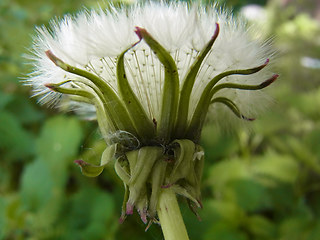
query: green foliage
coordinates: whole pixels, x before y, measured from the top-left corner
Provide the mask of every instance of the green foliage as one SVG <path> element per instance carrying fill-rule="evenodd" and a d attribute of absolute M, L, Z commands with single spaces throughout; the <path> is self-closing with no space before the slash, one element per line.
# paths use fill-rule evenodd
<path fill-rule="evenodd" d="M 278 1 L 269 1 L 265 7 L 269 18 L 262 28 L 267 37 L 275 35 L 275 47 L 279 49 L 276 71 L 281 76 L 269 90 L 276 101 L 266 113 L 251 124 L 252 132 L 236 129 L 234 134 L 226 134 L 213 125 L 206 126 L 202 135 L 202 145 L 206 151 L 202 194 L 203 209 L 200 213 L 202 223 L 187 209 L 187 204 L 181 203 L 182 210 L 191 239 L 247 240 L 251 239 L 264 240 L 282 239 L 287 240 L 318 240 L 320 233 L 320 147 L 320 130 L 319 113 L 320 103 L 319 68 L 300 64 L 304 57 L 320 59 L 319 39 L 320 35 L 319 23 L 311 17 L 314 6 L 306 1 L 291 1 L 286 8 L 278 5 Z M 66 114 L 59 116 L 55 110 L 39 106 L 29 97 L 30 93 L 28 88 L 19 83 L 26 73 L 32 71 L 23 56 L 31 45 L 35 25 L 48 24 L 50 18 L 78 11 L 83 5 L 89 8 L 99 6 L 96 1 L 55 0 L 41 1 L 1 0 L 0 6 L 0 240 L 17 239 L 162 239 L 159 227 L 154 224 L 145 234 L 144 227 L 136 215 L 127 219 L 122 225 L 117 224 L 121 211 L 123 188 L 113 169 L 106 167 L 106 171 L 97 178 L 93 179 L 82 176 L 78 167 L 73 164 L 73 160 L 80 159 L 94 164 L 99 163 L 105 146 L 94 123 L 83 122 Z M 229 1 L 225 3 L 237 9 L 247 3 L 265 4 L 265 1 Z"/>

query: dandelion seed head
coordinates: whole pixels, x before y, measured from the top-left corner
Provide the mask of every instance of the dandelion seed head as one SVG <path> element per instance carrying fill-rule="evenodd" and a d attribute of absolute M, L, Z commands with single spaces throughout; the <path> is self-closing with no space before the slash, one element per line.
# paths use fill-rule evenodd
<path fill-rule="evenodd" d="M 191 96 L 188 118 L 190 118 L 205 87 L 212 78 L 222 72 L 234 69 L 244 69 L 261 64 L 272 55 L 269 44 L 258 39 L 252 39 L 254 29 L 248 27 L 242 19 L 235 19 L 230 12 L 219 9 L 215 6 L 207 8 L 197 5 L 188 5 L 182 2 L 166 4 L 150 2 L 145 4 L 136 4 L 128 8 L 91 11 L 83 11 L 74 16 L 67 15 L 61 20 L 52 20 L 49 28 L 41 27 L 37 28 L 37 35 L 34 40 L 33 53 L 30 57 L 34 63 L 35 69 L 26 83 L 32 85 L 35 95 L 39 97 L 39 102 L 59 106 L 61 94 L 52 92 L 43 85 L 49 83 L 56 83 L 69 79 L 79 79 L 80 77 L 56 67 L 45 54 L 45 50 L 50 50 L 61 59 L 71 65 L 88 71 L 95 74 L 105 81 L 117 92 L 116 75 L 116 61 L 121 52 L 139 40 L 134 31 L 136 26 L 144 28 L 171 54 L 177 66 L 181 87 L 189 68 L 198 56 L 200 51 L 211 38 L 215 30 L 215 23 L 218 22 L 220 26 L 220 34 L 202 65 L 195 81 Z M 128 79 L 136 95 L 151 118 L 159 118 L 164 80 L 164 68 L 146 43 L 143 41 L 127 52 L 125 59 L 125 66 Z M 231 89 L 227 89 L 219 92 L 217 96 L 225 96 L 239 104 L 239 108 L 246 114 L 259 112 L 260 104 L 255 104 L 261 96 L 261 91 L 250 92 Z M 270 72 L 267 68 L 256 74 L 244 76 L 230 76 L 223 79 L 221 83 L 231 81 L 246 84 L 255 84 L 269 76 Z M 93 107 L 77 107 L 82 116 L 86 109 L 91 118 Z M 210 114 L 216 118 L 223 115 L 214 112 L 217 107 L 211 107 Z"/>
<path fill-rule="evenodd" d="M 253 29 L 248 27 L 242 19 L 235 19 L 230 13 L 213 6 L 209 8 L 199 5 L 180 2 L 165 4 L 150 1 L 144 4 L 136 4 L 128 8 L 111 8 L 107 10 L 91 11 L 83 11 L 74 16 L 67 15 L 62 20 L 53 20 L 49 28 L 41 27 L 37 28 L 38 35 L 34 38 L 33 54 L 30 58 L 34 64 L 34 71 L 26 82 L 33 87 L 34 93 L 41 103 L 75 111 L 84 118 L 91 119 L 96 115 L 101 134 L 107 145 L 101 157 L 100 165 L 93 165 L 82 160 L 75 161 L 81 168 L 84 174 L 91 177 L 99 175 L 108 163 L 115 157 L 115 170 L 127 188 L 120 219 L 122 223 L 126 215 L 131 215 L 136 208 L 143 222 L 147 224 L 147 217 L 155 222 L 159 197 L 163 193 L 159 189 L 170 188 L 175 194 L 179 194 L 187 198 L 191 209 L 195 212 L 195 206 L 201 207 L 200 181 L 204 164 L 204 152 L 199 143 L 202 129 L 206 120 L 214 119 L 225 124 L 231 115 L 251 122 L 266 103 L 262 90 L 279 76 L 270 72 L 268 63 L 272 54 L 269 43 L 256 39 Z"/>

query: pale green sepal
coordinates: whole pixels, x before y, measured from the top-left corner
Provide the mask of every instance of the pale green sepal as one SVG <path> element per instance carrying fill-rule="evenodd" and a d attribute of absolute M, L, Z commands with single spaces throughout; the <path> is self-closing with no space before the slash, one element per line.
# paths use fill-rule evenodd
<path fill-rule="evenodd" d="M 149 209 L 149 214 L 151 219 L 154 219 L 156 215 L 156 211 L 160 194 L 162 185 L 163 185 L 166 173 L 167 163 L 164 158 L 160 158 L 155 164 L 153 168 L 153 170 L 151 174 L 151 188 L 152 188 L 150 200 Z"/>
<path fill-rule="evenodd" d="M 124 56 L 128 49 L 127 49 L 118 57 L 117 66 L 117 79 L 119 92 L 122 99 L 129 113 L 129 115 L 134 125 L 137 130 L 138 134 L 143 140 L 147 141 L 154 138 L 155 134 L 155 127 L 152 121 L 147 115 L 145 111 L 132 89 L 128 81 L 125 70 L 124 65 Z"/>
<path fill-rule="evenodd" d="M 137 164 L 139 151 L 137 150 L 132 150 L 134 151 L 130 151 L 126 153 L 126 156 L 128 160 L 130 169 L 130 176 L 132 176 L 136 165 Z"/>
<path fill-rule="evenodd" d="M 143 38 L 148 45 L 153 51 L 164 66 L 165 76 L 162 99 L 161 112 L 161 117 L 158 121 L 157 130 L 159 140 L 166 143 L 170 142 L 171 135 L 173 130 L 177 115 L 178 102 L 179 98 L 179 79 L 177 67 L 170 53 L 161 46 L 146 30 L 142 28 L 136 27 L 136 32 L 139 37 Z"/>
<path fill-rule="evenodd" d="M 162 154 L 162 148 L 158 147 L 153 147 L 147 146 L 139 149 L 138 152 L 138 156 L 133 157 L 137 159 L 135 165 L 131 172 L 132 172 L 131 177 L 128 184 L 130 193 L 128 202 L 127 203 L 127 214 L 132 214 L 133 208 L 137 202 L 138 199 L 142 190 L 146 185 L 146 183 L 156 160 L 160 158 Z M 127 154 L 128 161 L 131 162 L 130 155 Z"/>
<path fill-rule="evenodd" d="M 131 175 L 130 184 L 131 185 L 135 184 L 137 182 L 142 181 L 142 176 L 147 174 L 150 173 L 154 163 L 161 155 L 163 151 L 163 149 L 159 147 L 146 146 L 139 149 L 138 152 L 137 160 Z M 126 154 L 129 161 L 131 168 L 130 158 L 129 160 L 130 155 Z M 147 175 L 143 177 L 147 178 Z"/>
<path fill-rule="evenodd" d="M 188 179 L 185 179 L 189 182 L 194 182 L 193 191 L 194 191 L 194 195 L 197 201 L 197 203 L 195 207 L 194 202 L 188 199 L 188 203 L 189 207 L 194 214 L 196 215 L 199 220 L 201 220 L 196 208 L 200 206 L 202 209 L 201 196 L 201 181 L 204 165 L 204 152 L 201 146 L 197 145 L 196 146 L 196 151 L 194 155 L 194 172 L 193 179 L 186 178 Z"/>
<path fill-rule="evenodd" d="M 193 171 L 185 178 L 185 182 L 182 184 L 181 184 L 184 189 L 196 200 L 198 204 L 196 205 L 201 207 L 200 201 L 201 195 L 201 189 L 200 180 L 196 174 L 196 173 L 197 172 Z"/>
<path fill-rule="evenodd" d="M 197 180 L 200 187 L 200 185 L 203 172 L 204 164 L 204 150 L 200 145 L 196 145 L 196 150 L 194 154 L 194 169 L 195 175 L 197 178 Z"/>
<path fill-rule="evenodd" d="M 104 166 L 109 163 L 113 160 L 116 152 L 117 146 L 118 145 L 115 144 L 111 145 L 107 146 L 107 147 L 102 154 L 100 165 L 103 166 Z"/>
<path fill-rule="evenodd" d="M 121 157 L 117 159 L 114 166 L 116 172 L 119 177 L 125 184 L 126 185 L 128 185 L 130 179 L 129 168 L 125 163 L 126 163 Z"/>
<path fill-rule="evenodd" d="M 175 185 L 171 186 L 171 189 L 177 194 L 187 198 L 194 202 L 197 206 L 198 207 L 200 208 L 201 206 L 195 197 L 190 194 L 185 188 L 178 185 Z"/>
<path fill-rule="evenodd" d="M 173 141 L 180 145 L 174 149 L 176 161 L 169 179 L 171 179 L 169 185 L 173 184 L 174 188 L 177 193 L 182 195 L 189 199 L 196 204 L 197 207 L 201 207 L 201 180 L 204 163 L 204 158 L 203 149 L 199 145 L 195 145 L 191 140 L 186 139 Z M 175 183 L 179 181 L 179 185 Z"/>
<path fill-rule="evenodd" d="M 139 214 L 141 219 L 144 223 L 145 224 L 147 224 L 147 214 L 148 206 L 149 200 L 148 202 L 147 188 L 146 183 L 143 188 L 141 190 L 140 195 L 138 199 L 136 204 L 136 208 Z"/>
<path fill-rule="evenodd" d="M 214 34 L 210 40 L 202 50 L 190 68 L 183 82 L 183 85 L 180 93 L 180 97 L 178 111 L 176 126 L 175 128 L 176 132 L 176 137 L 182 137 L 184 132 L 186 131 L 187 125 L 188 113 L 190 101 L 191 92 L 194 85 L 195 80 L 198 73 L 201 65 L 203 61 L 211 49 L 219 33 L 219 25 L 220 24 L 216 23 L 216 29 Z"/>
<path fill-rule="evenodd" d="M 198 202 L 200 203 L 201 197 L 201 181 L 204 165 L 204 152 L 203 148 L 199 145 L 194 146 L 196 147 L 195 152 L 193 158 L 193 174 L 188 175 L 186 179 L 188 183 L 192 186 L 194 193 L 195 196 Z"/>
<path fill-rule="evenodd" d="M 173 184 L 177 182 L 180 179 L 184 178 L 189 175 L 192 174 L 193 170 L 193 161 L 195 149 L 195 145 L 191 140 L 187 139 L 182 139 L 180 140 L 176 140 L 172 143 L 174 144 L 178 144 L 178 146 L 172 150 L 174 150 L 175 159 L 174 166 L 171 172 L 169 179 L 169 184 Z"/>
<path fill-rule="evenodd" d="M 129 191 L 128 187 L 124 182 L 124 187 L 125 191 L 122 205 L 121 211 L 121 215 L 119 219 L 119 223 L 123 223 L 126 218 L 126 204 L 129 197 Z"/>

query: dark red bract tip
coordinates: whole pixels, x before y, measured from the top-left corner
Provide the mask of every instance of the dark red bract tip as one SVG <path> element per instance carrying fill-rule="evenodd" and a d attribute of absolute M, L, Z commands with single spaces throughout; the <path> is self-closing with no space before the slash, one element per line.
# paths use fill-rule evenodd
<path fill-rule="evenodd" d="M 135 32 L 141 41 L 142 37 L 143 39 L 142 32 L 146 30 L 142 28 L 141 28 L 137 26 L 136 25 L 134 33 Z"/>
<path fill-rule="evenodd" d="M 119 218 L 119 223 L 121 224 L 125 221 L 126 217 L 127 216 L 123 215 Z"/>
<path fill-rule="evenodd" d="M 243 115 L 241 115 L 241 118 L 247 121 L 253 121 L 256 119 L 254 118 L 249 118 Z"/>
<path fill-rule="evenodd" d="M 272 77 L 263 82 L 260 86 L 263 88 L 267 87 L 268 86 L 274 82 L 279 76 L 278 74 L 274 74 Z"/>
<path fill-rule="evenodd" d="M 213 37 L 212 35 L 212 39 L 216 39 L 219 34 L 220 30 L 220 28 L 219 23 L 214 24 L 216 25 L 216 28 Z"/>
<path fill-rule="evenodd" d="M 263 64 L 256 68 L 257 71 L 259 71 L 268 65 L 270 60 L 269 59 L 268 57 L 265 62 Z"/>
<path fill-rule="evenodd" d="M 46 56 L 56 65 L 57 65 L 57 61 L 59 60 L 52 52 L 51 50 L 46 50 L 48 51 L 45 51 Z"/>
<path fill-rule="evenodd" d="M 55 88 L 54 84 L 50 83 L 46 83 L 45 85 L 44 83 L 44 86 L 50 89 L 54 89 Z"/>
<path fill-rule="evenodd" d="M 133 210 L 134 206 L 130 203 L 128 202 L 126 205 L 126 214 L 128 215 L 132 215 L 133 214 Z"/>
<path fill-rule="evenodd" d="M 85 161 L 81 160 L 74 160 L 74 163 L 80 166 L 88 165 L 87 164 Z"/>
<path fill-rule="evenodd" d="M 169 188 L 174 184 L 172 183 L 168 183 L 170 184 L 162 185 L 161 188 L 164 189 Z"/>
<path fill-rule="evenodd" d="M 144 209 L 141 213 L 140 211 L 140 217 L 143 223 L 146 224 L 147 224 L 148 220 L 147 222 L 147 214 L 145 210 Z"/>

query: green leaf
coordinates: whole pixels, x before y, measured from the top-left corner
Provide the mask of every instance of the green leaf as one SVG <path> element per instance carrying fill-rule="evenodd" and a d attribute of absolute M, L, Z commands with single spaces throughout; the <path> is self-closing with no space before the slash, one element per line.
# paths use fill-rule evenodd
<path fill-rule="evenodd" d="M 7 105 L 6 109 L 12 113 L 20 123 L 24 124 L 37 123 L 45 118 L 44 117 L 43 111 L 41 111 L 35 107 L 30 100 L 30 98 L 23 96 L 16 95 L 12 101 Z"/>
<path fill-rule="evenodd" d="M 316 127 L 311 133 L 305 137 L 305 142 L 304 146 L 311 150 L 309 151 L 313 153 L 317 156 L 317 159 L 320 159 L 320 150 L 319 146 L 320 138 L 320 127 Z M 320 163 L 319 161 L 318 163 Z"/>
<path fill-rule="evenodd" d="M 110 194 L 100 190 L 101 191 L 97 192 L 97 196 L 95 197 L 93 202 L 91 212 L 90 210 L 91 218 L 92 220 L 102 222 L 106 222 L 112 218 L 113 217 L 114 207 L 114 202 L 112 197 Z"/>
<path fill-rule="evenodd" d="M 2 231 L 0 231 L 0 238 L 1 240 L 4 239 L 6 230 L 5 231 L 6 221 L 7 223 L 6 214 L 6 209 L 7 205 L 4 199 L 5 198 L 0 198 L 0 229 L 2 229 Z"/>
<path fill-rule="evenodd" d="M 288 155 L 282 155 L 270 152 L 263 156 L 256 159 L 255 160 L 251 169 L 258 179 L 265 179 L 266 177 L 287 183 L 294 183 L 298 177 L 299 173 L 299 167 L 298 163 L 295 159 Z"/>
<path fill-rule="evenodd" d="M 11 102 L 14 97 L 13 95 L 7 94 L 0 91 L 0 110 L 1 110 L 10 102 Z"/>
<path fill-rule="evenodd" d="M 274 225 L 271 221 L 264 217 L 259 215 L 255 215 L 251 216 L 247 219 L 245 224 L 248 229 L 255 237 L 255 239 L 276 239 L 276 232 L 275 223 Z"/>
<path fill-rule="evenodd" d="M 248 240 L 246 234 L 239 230 L 233 228 L 229 225 L 228 224 L 223 222 L 221 222 L 214 224 L 204 235 L 204 240 L 211 240 L 215 239 L 224 240 Z"/>
<path fill-rule="evenodd" d="M 236 203 L 228 201 L 214 200 L 210 200 L 212 201 L 207 202 L 208 211 L 210 211 L 216 221 L 214 222 L 221 222 L 228 223 L 229 227 L 234 228 L 235 228 L 241 225 L 244 221 L 246 217 L 245 213 Z"/>
<path fill-rule="evenodd" d="M 235 160 L 226 160 L 218 163 L 212 166 L 210 170 L 209 182 L 211 183 L 215 192 L 219 193 L 224 190 L 228 182 L 235 180 L 234 181 L 241 179 L 251 179 L 252 177 L 251 172 L 250 174 L 249 169 L 244 162 L 238 159 L 233 159 Z"/>
<path fill-rule="evenodd" d="M 53 192 L 52 191 L 54 184 L 52 176 L 47 164 L 41 160 L 37 160 L 27 166 L 24 170 L 21 181 L 21 196 L 22 202 L 24 207 L 31 211 L 38 210 L 44 206 L 52 197 Z"/>
<path fill-rule="evenodd" d="M 308 239 L 310 238 L 303 238 L 303 236 L 307 236 L 307 234 L 312 226 L 311 223 L 310 219 L 300 216 L 296 216 L 292 217 L 289 217 L 284 219 L 279 227 L 279 235 L 280 239 L 291 240 L 295 240 Z M 312 240 L 312 239 L 313 238 L 309 239 Z"/>
<path fill-rule="evenodd" d="M 65 168 L 70 162 L 71 164 L 70 158 L 75 156 L 78 152 L 79 148 L 83 135 L 83 131 L 79 121 L 75 118 L 59 116 L 49 119 L 44 125 L 40 137 L 37 142 L 36 149 L 37 147 L 38 156 L 49 164 L 52 169 L 58 169 Z"/>
<path fill-rule="evenodd" d="M 217 126 L 212 124 L 204 127 L 201 139 L 201 144 L 205 149 L 205 153 L 206 159 L 210 159 L 210 161 L 213 161 L 217 159 L 224 159 L 232 155 L 238 151 L 238 144 L 235 138 L 230 134 L 225 134 L 216 127 Z"/>
<path fill-rule="evenodd" d="M 242 179 L 236 179 L 229 182 L 228 183 L 225 190 L 233 191 L 232 192 L 233 197 L 234 197 L 237 204 L 239 206 L 243 209 L 251 212 L 261 210 L 268 206 L 270 202 L 269 193 L 265 187 L 261 184 L 260 183 L 255 181 L 256 180 Z"/>
<path fill-rule="evenodd" d="M 14 159 L 21 158 L 25 159 L 34 153 L 34 140 L 32 136 L 20 125 L 17 118 L 11 114 L 2 110 L 0 113 L 0 149 L 6 152 L 8 158 L 16 158 Z"/>
<path fill-rule="evenodd" d="M 319 238 L 320 234 L 320 222 L 318 218 L 316 221 L 309 225 L 313 225 L 312 226 L 308 233 L 308 236 L 307 240 L 317 240 Z"/>
<path fill-rule="evenodd" d="M 112 223 L 114 214 L 115 204 L 113 199 L 110 194 L 95 187 L 91 186 L 85 187 L 83 185 L 81 190 L 71 197 L 70 206 L 66 209 L 65 214 L 66 221 L 61 223 L 64 229 L 64 239 L 70 239 L 74 240 L 81 239 L 89 239 L 96 240 L 105 239 L 104 237 L 108 235 L 112 235 L 116 228 L 112 228 Z"/>

